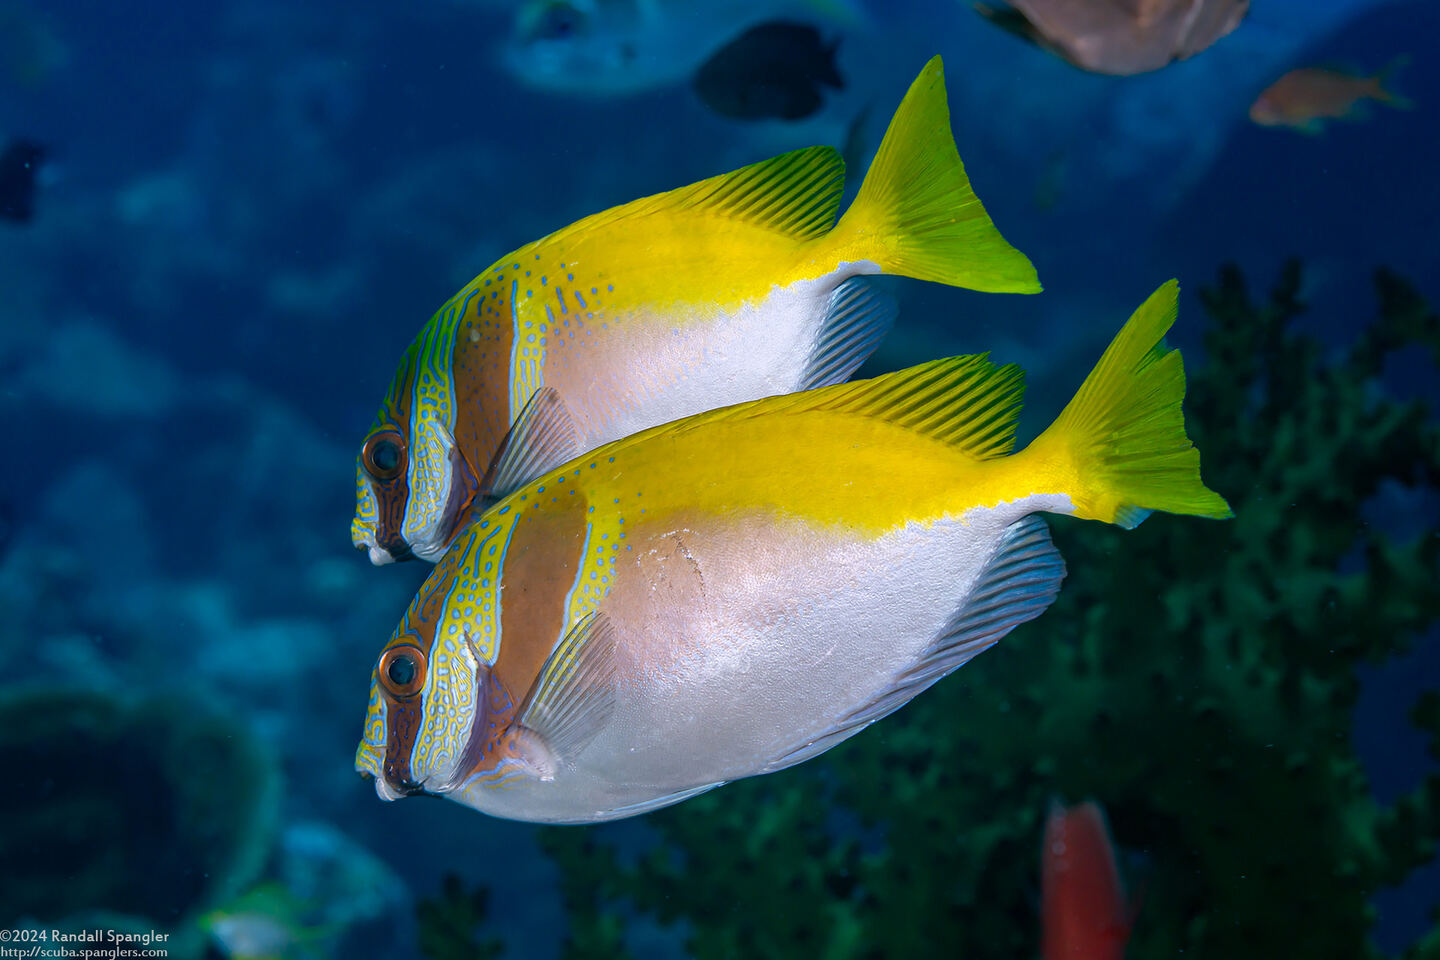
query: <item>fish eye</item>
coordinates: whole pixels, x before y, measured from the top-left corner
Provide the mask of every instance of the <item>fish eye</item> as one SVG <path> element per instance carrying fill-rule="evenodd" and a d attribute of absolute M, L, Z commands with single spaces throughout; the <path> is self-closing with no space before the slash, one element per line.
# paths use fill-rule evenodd
<path fill-rule="evenodd" d="M 377 671 L 381 683 L 390 694 L 401 699 L 412 697 L 420 691 L 425 679 L 426 657 L 420 649 L 412 645 L 406 644 L 386 650 L 381 656 Z"/>
<path fill-rule="evenodd" d="M 374 434 L 367 440 L 362 451 L 362 460 L 367 473 L 377 480 L 391 480 L 400 474 L 403 465 L 404 451 L 403 441 L 395 431 L 385 431 Z"/>

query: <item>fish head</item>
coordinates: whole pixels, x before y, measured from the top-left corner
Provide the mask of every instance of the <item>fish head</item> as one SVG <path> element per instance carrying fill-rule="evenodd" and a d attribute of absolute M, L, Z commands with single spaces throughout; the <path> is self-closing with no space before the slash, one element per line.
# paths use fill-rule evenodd
<path fill-rule="evenodd" d="M 378 796 L 390 800 L 419 793 L 443 795 L 462 789 L 487 745 L 486 731 L 503 727 L 507 705 L 495 703 L 493 674 L 498 652 L 499 594 L 496 576 L 487 575 L 486 564 L 497 565 L 488 549 L 500 527 L 495 522 L 483 520 L 465 530 L 425 581 L 374 664 L 362 738 L 356 753 L 356 770 L 375 779 Z"/>
<path fill-rule="evenodd" d="M 640 51 L 650 45 L 653 23 L 647 22 L 646 5 L 633 0 L 527 0 L 517 7 L 503 52 L 503 63 L 519 81 L 535 88 L 559 93 L 604 96 L 635 92 L 655 83 L 642 67 Z"/>
<path fill-rule="evenodd" d="M 1277 98 L 1268 90 L 1259 95 L 1249 108 L 1248 114 L 1250 121 L 1263 126 L 1276 126 L 1284 122 L 1283 112 Z"/>
<path fill-rule="evenodd" d="M 377 565 L 418 557 L 434 563 L 442 555 L 478 489 L 478 476 L 454 441 L 455 392 L 448 364 L 420 361 L 430 354 L 428 328 L 407 352 L 357 458 L 357 499 L 351 541 Z"/>
<path fill-rule="evenodd" d="M 378 566 L 409 556 L 409 551 L 398 540 L 398 525 L 390 519 L 382 525 L 381 502 L 385 502 L 387 519 L 397 508 L 403 517 L 405 493 L 397 489 L 403 484 L 403 467 L 386 466 L 393 459 L 397 464 L 403 464 L 406 450 L 402 435 L 392 427 L 384 432 L 373 430 L 366 438 L 356 464 L 357 479 L 355 516 L 352 521 L 352 542 L 359 549 L 366 550 L 371 561 Z"/>

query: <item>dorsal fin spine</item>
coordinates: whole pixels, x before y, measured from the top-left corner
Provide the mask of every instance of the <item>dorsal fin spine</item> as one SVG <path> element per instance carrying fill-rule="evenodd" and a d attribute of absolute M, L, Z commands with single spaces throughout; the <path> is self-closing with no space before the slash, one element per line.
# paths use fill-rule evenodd
<path fill-rule="evenodd" d="M 834 227 L 844 187 L 844 162 L 835 148 L 815 145 L 786 153 L 700 182 L 601 211 L 547 236 L 532 246 L 560 241 L 618 221 L 643 218 L 667 211 L 698 211 L 767 229 L 803 242 L 824 236 Z"/>
<path fill-rule="evenodd" d="M 782 397 L 773 397 L 712 411 L 655 430 L 683 430 L 700 423 L 823 410 L 873 417 L 959 448 L 977 459 L 990 459 L 1008 454 L 1014 445 L 1014 428 L 1023 394 L 1023 373 L 1017 365 L 996 366 L 982 354 L 937 360 L 868 380 L 856 381 Z"/>

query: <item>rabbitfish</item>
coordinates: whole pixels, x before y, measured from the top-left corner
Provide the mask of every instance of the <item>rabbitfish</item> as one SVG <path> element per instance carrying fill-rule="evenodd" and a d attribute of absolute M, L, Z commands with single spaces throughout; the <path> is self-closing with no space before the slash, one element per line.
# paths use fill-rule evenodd
<path fill-rule="evenodd" d="M 376 564 L 412 556 L 437 560 L 464 516 L 572 457 L 645 428 L 729 404 L 843 381 L 871 353 L 893 320 L 895 304 L 851 277 L 888 272 L 991 292 L 1034 292 L 1041 289 L 1030 261 L 1001 237 L 971 188 L 951 135 L 940 59 L 928 64 L 902 101 L 853 204 L 836 224 L 845 164 L 829 146 L 799 150 L 711 179 L 596 214 L 509 254 L 464 287 L 430 319 L 405 354 L 357 460 L 357 508 L 351 538 Z"/>
<path fill-rule="evenodd" d="M 1037 512 L 1063 513 L 1133 528 L 1150 511 L 1228 517 L 1226 502 L 1201 483 L 1198 454 L 1184 433 L 1182 358 L 1162 343 L 1175 315 L 1177 286 L 1162 286 L 1131 318 L 1054 424 L 1022 452 L 1010 455 L 1023 388 L 1021 370 L 974 356 L 943 359 L 880 377 L 708 412 L 601 447 L 521 487 L 465 528 L 422 587 L 377 660 L 357 766 L 387 800 L 422 792 L 443 795 L 492 815 L 547 823 L 601 821 L 650 811 L 738 778 L 771 772 L 816 756 L 893 711 L 1053 602 L 1065 569 Z"/>

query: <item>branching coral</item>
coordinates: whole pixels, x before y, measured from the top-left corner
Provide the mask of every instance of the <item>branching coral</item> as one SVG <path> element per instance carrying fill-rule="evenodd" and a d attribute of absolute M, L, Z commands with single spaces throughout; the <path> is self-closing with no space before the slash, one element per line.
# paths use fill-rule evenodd
<path fill-rule="evenodd" d="M 421 899 L 417 907 L 420 935 L 420 952 L 428 960 L 493 960 L 501 955 L 502 949 L 498 940 L 481 932 L 488 912 L 488 891 L 482 889 L 466 890 L 457 875 L 449 874 L 442 880 L 442 890 L 438 896 Z"/>

